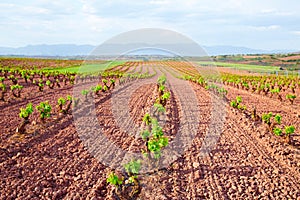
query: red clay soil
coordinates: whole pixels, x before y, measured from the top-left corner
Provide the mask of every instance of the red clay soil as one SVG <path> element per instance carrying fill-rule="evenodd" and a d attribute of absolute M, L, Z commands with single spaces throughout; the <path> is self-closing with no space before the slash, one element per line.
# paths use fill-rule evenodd
<path fill-rule="evenodd" d="M 264 125 L 253 121 L 246 115 L 227 106 L 226 119 L 221 136 L 208 156 L 204 156 L 200 149 L 211 123 L 212 97 L 207 91 L 195 84 L 191 84 L 198 98 L 198 105 L 201 112 L 199 129 L 191 147 L 180 157 L 165 170 L 149 175 L 141 175 L 142 190 L 139 199 L 282 199 L 300 199 L 300 170 L 299 161 L 300 157 L 299 148 L 285 144 L 279 139 L 268 133 L 264 133 Z M 48 89 L 43 93 L 35 93 L 26 99 L 12 101 L 11 103 L 1 103 L 1 118 L 0 125 L 1 129 L 0 156 L 0 199 L 112 199 L 112 187 L 106 183 L 106 178 L 111 169 L 101 163 L 88 153 L 75 128 L 72 115 L 59 116 L 56 111 L 52 112 L 55 117 L 48 119 L 45 124 L 38 123 L 27 126 L 29 133 L 24 135 L 15 134 L 15 129 L 21 122 L 18 116 L 19 108 L 25 106 L 29 101 L 36 105 L 42 101 L 48 100 L 54 106 L 58 98 L 72 93 L 72 87 L 66 87 L 52 90 Z M 101 127 L 109 138 L 124 149 L 135 146 L 137 150 L 140 144 L 138 140 L 115 127 L 111 106 L 111 94 L 107 93 L 95 99 L 97 116 Z M 243 97 L 243 102 L 249 107 L 255 104 L 259 113 L 270 111 L 281 113 L 283 117 L 283 123 L 293 123 L 299 131 L 299 119 L 295 115 L 289 116 L 291 111 L 289 106 L 282 106 L 279 102 L 268 100 L 258 95 L 253 95 L 245 91 L 240 91 L 230 88 L 228 98 L 234 98 L 238 94 Z M 155 93 L 152 84 L 136 90 L 130 102 L 131 116 L 138 122 L 153 101 Z M 174 95 L 168 105 L 167 112 L 170 112 L 165 129 L 170 131 L 180 116 L 175 107 L 178 105 L 178 98 Z M 37 121 L 39 117 L 35 114 L 30 120 Z M 23 93 L 29 93 L 34 88 L 29 88 Z M 144 112 L 137 112 L 143 107 L 145 108 Z M 144 91 L 145 96 L 141 95 Z"/>
<path fill-rule="evenodd" d="M 259 73 L 255 73 L 250 71 L 244 70 L 237 70 L 232 68 L 226 67 L 216 67 L 216 70 L 219 72 L 223 73 L 227 73 L 241 75 L 258 75 L 258 76 L 262 74 Z"/>
<path fill-rule="evenodd" d="M 294 56 L 290 56 L 282 58 L 280 58 L 278 59 L 286 61 L 291 60 L 299 60 L 300 59 L 300 55 L 296 55 Z"/>

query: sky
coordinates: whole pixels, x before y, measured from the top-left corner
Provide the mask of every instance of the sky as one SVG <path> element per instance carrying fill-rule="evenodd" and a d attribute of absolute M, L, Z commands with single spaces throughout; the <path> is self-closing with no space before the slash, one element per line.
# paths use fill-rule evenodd
<path fill-rule="evenodd" d="M 138 0 L 133 1 L 127 0 L 108 0 L 104 1 L 94 0 L 11 0 L 0 2 L 0 46 L 7 47 L 19 47 L 38 44 L 84 44 L 99 45 L 114 36 L 124 32 L 144 28 L 163 28 L 178 32 L 190 38 L 201 45 L 211 46 L 216 45 L 242 46 L 251 48 L 268 50 L 281 49 L 300 50 L 300 0 L 226 0 L 187 0 L 183 1 L 175 0 Z"/>

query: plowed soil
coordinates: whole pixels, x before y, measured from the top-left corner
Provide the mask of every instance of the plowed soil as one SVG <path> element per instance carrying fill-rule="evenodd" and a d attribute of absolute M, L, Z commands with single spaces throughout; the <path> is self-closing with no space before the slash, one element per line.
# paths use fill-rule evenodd
<path fill-rule="evenodd" d="M 294 144 L 290 145 L 280 138 L 274 136 L 266 131 L 265 125 L 260 122 L 255 122 L 244 113 L 231 108 L 224 101 L 225 114 L 212 103 L 216 97 L 198 85 L 189 83 L 198 101 L 199 120 L 195 136 L 190 147 L 164 170 L 148 175 L 141 175 L 142 190 L 139 199 L 287 199 L 300 199 L 300 151 L 298 134 L 293 138 Z M 43 124 L 39 122 L 38 115 L 34 114 L 30 119 L 32 123 L 27 126 L 27 134 L 16 133 L 16 129 L 21 122 L 18 116 L 20 107 L 24 107 L 28 102 L 32 102 L 35 107 L 39 102 L 48 100 L 50 104 L 55 105 L 58 98 L 72 93 L 72 87 L 65 86 L 59 89 L 45 89 L 44 93 L 36 92 L 37 88 L 27 87 L 22 94 L 26 95 L 26 99 L 22 98 L 0 103 L 1 110 L 0 159 L 0 199 L 113 199 L 112 194 L 113 187 L 106 183 L 106 176 L 112 169 L 101 162 L 90 153 L 78 134 L 75 126 L 72 114 L 60 115 L 57 108 L 53 109 L 51 118 Z M 128 134 L 118 126 L 112 111 L 112 92 L 95 97 L 95 109 L 99 125 L 110 140 L 123 149 L 137 152 L 142 143 L 141 139 Z M 284 124 L 294 124 L 299 134 L 300 120 L 294 110 L 299 109 L 299 105 L 290 106 L 282 104 L 278 101 L 229 87 L 228 99 L 232 99 L 239 95 L 243 97 L 243 103 L 250 108 L 255 105 L 259 114 L 270 111 L 282 114 Z M 167 105 L 167 116 L 164 130 L 171 141 L 175 136 L 179 121 L 184 123 L 186 113 L 190 112 L 185 105 L 190 106 L 188 99 L 184 100 L 178 94 L 179 89 L 174 86 L 170 87 L 171 99 Z M 129 100 L 130 115 L 135 123 L 141 124 L 141 118 L 149 109 L 156 98 L 156 85 L 149 83 L 136 88 Z M 215 119 L 211 117 L 213 111 L 225 118 L 221 133 L 213 146 L 204 153 L 200 151 Z M 167 73 L 168 80 L 176 83 L 176 79 Z M 118 87 L 114 90 L 124 90 L 124 87 Z M 158 75 L 153 78 L 155 84 Z M 139 80 L 129 84 L 138 84 Z"/>

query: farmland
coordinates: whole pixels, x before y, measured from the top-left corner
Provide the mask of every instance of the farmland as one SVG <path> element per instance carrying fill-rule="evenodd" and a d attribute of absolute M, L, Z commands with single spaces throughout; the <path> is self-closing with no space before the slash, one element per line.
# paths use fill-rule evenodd
<path fill-rule="evenodd" d="M 272 72 L 279 70 L 279 66 L 252 65 L 248 63 L 229 63 L 222 61 L 214 65 L 204 61 L 192 63 L 184 61 L 104 61 L 85 63 L 81 60 L 58 60 L 14 58 L 0 58 L 1 109 L 0 134 L 0 199 L 242 199 L 300 199 L 300 77 L 296 75 L 263 75 L 258 72 Z M 126 159 L 125 152 L 131 152 L 142 156 L 132 159 Z M 234 68 L 239 68 L 246 73 L 234 73 Z M 220 66 L 233 69 L 229 71 L 218 70 Z M 112 151 L 112 146 L 118 147 L 118 151 Z M 251 56 L 243 59 L 253 59 Z"/>

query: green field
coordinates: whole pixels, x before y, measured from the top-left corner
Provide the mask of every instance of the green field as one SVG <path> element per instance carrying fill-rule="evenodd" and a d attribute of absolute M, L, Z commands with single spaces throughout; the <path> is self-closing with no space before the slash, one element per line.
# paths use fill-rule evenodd
<path fill-rule="evenodd" d="M 226 67 L 238 70 L 242 70 L 254 72 L 263 73 L 273 73 L 277 71 L 281 71 L 279 66 L 267 66 L 257 65 L 239 64 L 234 63 L 216 62 L 196 62 L 201 66 L 206 66 L 210 65 L 220 67 Z"/>
<path fill-rule="evenodd" d="M 78 66 L 66 67 L 51 69 L 45 69 L 43 70 L 52 71 L 64 72 L 77 73 L 95 73 L 100 72 L 112 67 L 120 65 L 125 63 L 125 61 L 120 61 L 116 60 L 118 61 L 108 61 L 104 63 L 83 63 L 82 65 Z"/>

